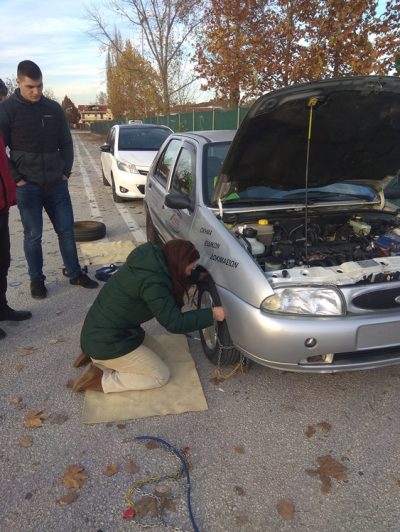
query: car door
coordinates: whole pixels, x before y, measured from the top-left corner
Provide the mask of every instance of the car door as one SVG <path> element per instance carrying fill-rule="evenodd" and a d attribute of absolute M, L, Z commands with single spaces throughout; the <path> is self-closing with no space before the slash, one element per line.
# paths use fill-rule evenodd
<path fill-rule="evenodd" d="M 168 227 L 164 201 L 167 193 L 170 179 L 175 163 L 178 154 L 182 145 L 182 139 L 174 137 L 167 144 L 154 164 L 154 169 L 150 170 L 146 188 L 146 204 L 150 214 L 152 222 L 157 232 L 164 241 L 171 239 Z"/>
<path fill-rule="evenodd" d="M 190 207 L 186 208 L 174 208 L 168 207 L 164 202 L 164 210 L 165 227 L 168 232 L 169 238 L 180 238 L 187 239 L 189 234 L 193 219 L 195 206 L 196 184 L 196 148 L 191 142 L 185 141 L 180 150 L 170 179 L 169 190 L 169 195 L 182 200 L 185 204 L 190 202 Z"/>
<path fill-rule="evenodd" d="M 102 162 L 103 171 L 107 181 L 111 184 L 111 173 L 114 157 L 115 145 L 116 129 L 114 126 L 110 131 L 108 136 L 106 142 L 110 147 L 108 152 L 102 152 L 101 156 Z"/>

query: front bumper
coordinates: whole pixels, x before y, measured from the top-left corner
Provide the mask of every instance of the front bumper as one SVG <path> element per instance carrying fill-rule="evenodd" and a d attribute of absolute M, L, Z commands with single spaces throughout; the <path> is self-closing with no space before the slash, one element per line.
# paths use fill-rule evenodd
<path fill-rule="evenodd" d="M 119 196 L 126 198 L 144 198 L 145 192 L 145 185 L 147 177 L 147 173 L 143 172 L 144 173 L 132 173 L 119 170 L 117 174 L 114 176 L 116 191 Z"/>
<path fill-rule="evenodd" d="M 218 291 L 227 316 L 227 322 L 232 340 L 235 346 L 251 359 L 262 365 L 287 371 L 330 373 L 334 372 L 376 368 L 400 363 L 400 317 L 398 312 L 382 313 L 378 316 L 368 316 L 314 317 L 286 316 L 267 314 L 243 301 L 226 289 L 218 287 Z M 316 343 L 311 347 L 306 346 L 313 343 L 308 340 L 313 338 Z M 324 357 L 331 362 L 323 362 Z"/>

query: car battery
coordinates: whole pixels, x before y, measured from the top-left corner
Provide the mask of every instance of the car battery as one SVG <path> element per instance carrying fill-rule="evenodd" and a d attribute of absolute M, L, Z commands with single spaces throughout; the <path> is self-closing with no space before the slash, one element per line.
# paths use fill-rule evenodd
<path fill-rule="evenodd" d="M 400 235 L 393 233 L 386 233 L 388 234 L 381 235 L 375 243 L 375 246 L 383 250 L 388 254 L 393 255 L 400 255 Z"/>

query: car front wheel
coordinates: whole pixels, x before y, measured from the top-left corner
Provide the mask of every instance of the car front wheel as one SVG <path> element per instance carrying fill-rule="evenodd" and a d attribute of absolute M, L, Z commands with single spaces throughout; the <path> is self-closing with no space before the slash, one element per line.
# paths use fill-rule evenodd
<path fill-rule="evenodd" d="M 156 245 L 161 245 L 162 241 L 158 234 L 156 229 L 155 228 L 150 216 L 148 212 L 146 212 L 146 233 L 147 241 L 148 241 Z"/>
<path fill-rule="evenodd" d="M 221 366 L 233 365 L 240 361 L 241 353 L 233 346 L 228 327 L 226 321 L 220 322 L 215 322 L 209 327 L 199 331 L 203 350 L 206 356 L 214 365 Z M 214 282 L 210 279 L 200 282 L 198 288 L 198 308 L 208 308 L 221 305 L 220 299 Z"/>
<path fill-rule="evenodd" d="M 121 203 L 125 200 L 124 199 L 117 195 L 116 190 L 115 182 L 113 174 L 111 174 L 111 181 L 112 193 L 113 199 L 115 203 Z"/>

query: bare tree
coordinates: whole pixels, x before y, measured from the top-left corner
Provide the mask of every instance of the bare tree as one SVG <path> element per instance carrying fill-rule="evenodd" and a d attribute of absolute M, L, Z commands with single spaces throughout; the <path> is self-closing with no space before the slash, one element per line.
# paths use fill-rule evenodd
<path fill-rule="evenodd" d="M 160 80 L 163 106 L 163 112 L 168 114 L 171 103 L 171 95 L 178 92 L 182 87 L 175 85 L 177 78 L 177 73 L 181 72 L 189 55 L 186 48 L 195 29 L 200 23 L 202 0 L 110 0 L 108 7 L 114 14 L 119 15 L 124 23 L 128 23 L 130 30 L 136 37 L 141 39 L 142 54 L 151 60 Z M 111 48 L 120 52 L 114 38 L 115 32 L 108 26 L 97 7 L 86 7 L 89 18 L 93 24 L 91 35 L 99 41 L 106 49 Z M 193 74 L 192 81 L 197 77 Z M 187 80 L 183 85 L 187 87 Z"/>

